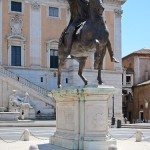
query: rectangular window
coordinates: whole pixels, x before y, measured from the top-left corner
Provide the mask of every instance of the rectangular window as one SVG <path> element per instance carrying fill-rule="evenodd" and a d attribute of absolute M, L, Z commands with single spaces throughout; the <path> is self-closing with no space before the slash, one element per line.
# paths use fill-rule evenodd
<path fill-rule="evenodd" d="M 43 77 L 41 77 L 41 82 L 43 82 Z"/>
<path fill-rule="evenodd" d="M 130 85 L 131 83 L 131 76 L 126 76 L 126 84 Z"/>
<path fill-rule="evenodd" d="M 51 49 L 50 52 L 50 68 L 58 68 L 58 50 Z"/>
<path fill-rule="evenodd" d="M 11 65 L 14 66 L 21 66 L 21 46 L 11 46 Z"/>
<path fill-rule="evenodd" d="M 54 7 L 49 7 L 49 16 L 55 17 L 59 17 L 59 9 Z"/>
<path fill-rule="evenodd" d="M 66 83 L 68 83 L 68 78 L 66 78 Z"/>
<path fill-rule="evenodd" d="M 11 11 L 20 12 L 22 12 L 22 3 L 21 2 L 11 1 Z"/>

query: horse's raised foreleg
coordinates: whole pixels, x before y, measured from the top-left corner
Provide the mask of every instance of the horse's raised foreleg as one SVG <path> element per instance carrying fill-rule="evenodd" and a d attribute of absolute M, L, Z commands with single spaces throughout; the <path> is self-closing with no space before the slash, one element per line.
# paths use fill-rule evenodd
<path fill-rule="evenodd" d="M 84 67 L 85 67 L 86 59 L 88 58 L 84 57 L 82 57 L 78 59 L 79 65 L 78 75 L 80 76 L 86 86 L 88 83 L 88 82 L 84 76 L 82 75 Z"/>
<path fill-rule="evenodd" d="M 107 48 L 110 56 L 111 62 L 119 63 L 119 62 L 114 56 L 114 55 L 111 45 L 110 41 L 109 39 L 106 45 Z"/>
<path fill-rule="evenodd" d="M 58 77 L 57 84 L 58 88 L 61 88 L 61 78 L 62 68 L 64 65 L 65 61 L 65 57 L 64 57 L 59 60 L 60 62 L 59 61 L 58 72 Z"/>

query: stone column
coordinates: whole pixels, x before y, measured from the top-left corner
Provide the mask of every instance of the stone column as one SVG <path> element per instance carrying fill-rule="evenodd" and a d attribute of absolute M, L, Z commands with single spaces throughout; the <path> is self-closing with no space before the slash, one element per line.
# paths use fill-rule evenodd
<path fill-rule="evenodd" d="M 108 86 L 100 86 L 98 87 L 75 88 L 74 88 L 58 90 L 53 92 L 53 96 L 56 101 L 56 115 L 57 113 L 56 119 L 57 117 L 56 124 L 56 130 L 55 134 L 51 137 L 51 144 L 57 145 L 61 147 L 64 147 L 69 149 L 92 150 L 90 149 L 99 150 L 107 150 L 109 145 L 114 144 L 116 144 L 116 142 L 109 139 L 108 139 L 107 135 L 108 131 L 108 100 L 112 95 L 115 91 L 114 87 Z"/>
<path fill-rule="evenodd" d="M 121 70 L 122 68 L 121 52 L 122 51 L 121 42 L 121 18 L 122 10 L 118 9 L 116 9 L 114 10 L 115 16 L 115 27 L 114 31 L 115 29 L 114 34 L 114 40 L 115 38 L 114 43 L 115 41 L 114 50 L 114 55 L 117 59 L 119 62 L 120 63 L 115 63 L 115 67 L 117 70 Z"/>

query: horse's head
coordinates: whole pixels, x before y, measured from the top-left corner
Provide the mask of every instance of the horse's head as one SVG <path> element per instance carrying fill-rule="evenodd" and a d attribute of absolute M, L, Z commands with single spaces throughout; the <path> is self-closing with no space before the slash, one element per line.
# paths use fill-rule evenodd
<path fill-rule="evenodd" d="M 89 5 L 90 13 L 93 15 L 95 15 L 95 17 L 102 16 L 104 9 L 102 0 L 89 0 Z"/>

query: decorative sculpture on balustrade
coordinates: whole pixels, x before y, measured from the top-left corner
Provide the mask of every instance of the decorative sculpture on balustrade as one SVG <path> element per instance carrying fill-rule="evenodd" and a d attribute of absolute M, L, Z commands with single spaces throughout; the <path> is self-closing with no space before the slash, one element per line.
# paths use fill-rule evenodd
<path fill-rule="evenodd" d="M 13 90 L 13 92 L 9 97 L 9 106 L 8 110 L 10 113 L 13 112 L 20 112 L 20 118 L 23 119 L 35 119 L 35 110 L 30 103 L 29 95 L 26 91 L 25 95 L 21 96 L 19 96 L 23 94 L 17 94 L 19 93 L 15 90 Z"/>
<path fill-rule="evenodd" d="M 32 108 L 32 107 L 29 102 L 28 97 L 29 96 L 27 92 L 26 91 L 25 96 L 21 97 L 20 95 L 19 97 L 19 93 L 18 95 L 16 90 L 13 90 L 13 92 L 9 97 L 9 111 L 21 111 L 19 110 L 23 107 L 27 107 Z"/>

